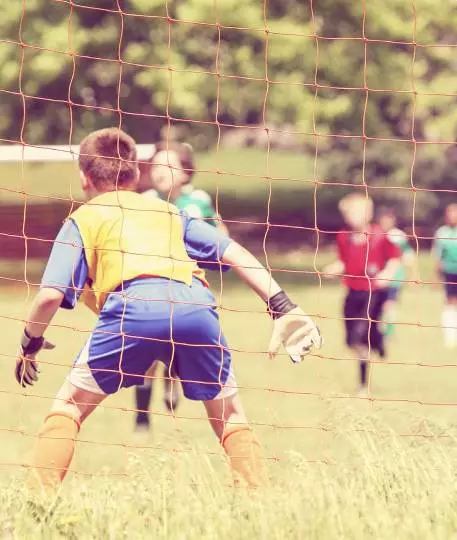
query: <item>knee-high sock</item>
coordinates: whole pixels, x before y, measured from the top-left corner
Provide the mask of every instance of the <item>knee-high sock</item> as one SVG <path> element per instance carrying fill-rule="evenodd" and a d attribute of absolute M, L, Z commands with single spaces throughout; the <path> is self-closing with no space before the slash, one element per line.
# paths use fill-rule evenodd
<path fill-rule="evenodd" d="M 246 425 L 239 425 L 228 428 L 221 439 L 221 443 L 229 459 L 234 476 L 235 485 L 239 485 L 243 481 L 250 487 L 254 488 L 261 485 L 263 477 L 263 466 L 260 443 L 250 427 Z"/>
<path fill-rule="evenodd" d="M 446 305 L 443 310 L 442 317 L 442 325 L 444 333 L 445 341 L 446 345 L 452 346 L 457 344 L 457 306 L 451 305 Z"/>
<path fill-rule="evenodd" d="M 152 396 L 153 389 L 152 384 L 147 384 L 135 387 L 135 392 L 137 415 L 137 419 L 144 422 L 148 422 L 149 416 L 149 412 Z"/>
<path fill-rule="evenodd" d="M 360 380 L 361 386 L 367 386 L 368 382 L 370 365 L 368 359 L 368 352 L 364 349 L 357 349 L 357 353 L 359 358 Z"/>
<path fill-rule="evenodd" d="M 31 467 L 28 478 L 28 484 L 31 489 L 48 488 L 57 487 L 63 480 L 69 468 L 74 452 L 76 441 L 80 426 L 76 420 L 71 416 L 64 413 L 51 413 L 45 420 L 44 424 L 40 430 L 32 458 Z"/>
<path fill-rule="evenodd" d="M 368 376 L 369 363 L 365 360 L 360 360 L 360 384 L 363 386 L 367 386 Z"/>

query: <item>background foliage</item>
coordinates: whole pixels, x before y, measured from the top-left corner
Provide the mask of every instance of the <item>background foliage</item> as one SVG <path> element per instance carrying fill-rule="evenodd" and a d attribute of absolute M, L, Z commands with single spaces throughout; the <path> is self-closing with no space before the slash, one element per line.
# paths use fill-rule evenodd
<path fill-rule="evenodd" d="M 259 126 L 260 138 L 267 126 L 280 130 L 270 132 L 271 140 L 285 140 L 292 133 L 303 159 L 302 180 L 343 185 L 368 185 L 379 198 L 397 202 L 403 214 L 411 215 L 411 198 L 414 193 L 414 213 L 418 222 L 438 221 L 443 206 L 453 197 L 457 152 L 454 143 L 457 123 L 456 88 L 454 73 L 457 15 L 453 1 L 413 0 L 387 0 L 381 3 L 363 3 L 332 0 L 306 3 L 300 0 L 276 0 L 245 2 L 241 0 L 140 0 L 65 1 L 30 0 L 6 3 L 0 23 L 0 135 L 3 139 L 33 143 L 77 142 L 89 129 L 120 124 L 141 142 L 154 141 L 167 121 L 182 127 L 183 134 L 202 150 L 212 147 L 232 129 Z"/>

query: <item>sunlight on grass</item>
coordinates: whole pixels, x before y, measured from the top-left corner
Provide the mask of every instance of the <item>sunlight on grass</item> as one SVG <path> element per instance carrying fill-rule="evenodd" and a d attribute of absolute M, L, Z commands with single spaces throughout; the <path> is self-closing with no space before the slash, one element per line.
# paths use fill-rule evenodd
<path fill-rule="evenodd" d="M 412 539 L 451 539 L 457 530 L 457 512 L 455 504 L 455 468 L 456 464 L 455 439 L 450 437 L 445 444 L 438 439 L 412 444 L 387 432 L 381 444 L 366 433 L 379 427 L 366 420 L 364 424 L 359 423 L 360 432 L 351 436 L 352 457 L 347 463 L 335 465 L 310 463 L 299 453 L 290 453 L 281 465 L 281 472 L 269 484 L 254 492 L 231 487 L 216 474 L 210 462 L 197 452 L 169 456 L 165 460 L 131 458 L 124 478 L 99 477 L 88 480 L 72 478 L 59 494 L 57 502 L 51 498 L 41 501 L 40 522 L 33 518 L 27 502 L 30 497 L 16 486 L 4 487 L 1 492 L 0 525 L 4 538 L 100 538 L 225 539 L 242 538 L 335 540 L 343 538 Z"/>
<path fill-rule="evenodd" d="M 30 299 L 26 285 L 0 288 L 0 316 L 3 328 L 0 367 L 0 539 L 59 538 L 82 539 L 97 538 L 222 539 L 402 539 L 454 539 L 457 533 L 456 494 L 457 449 L 455 424 L 456 384 L 456 356 L 442 345 L 439 323 L 443 297 L 442 288 L 428 284 L 433 278 L 431 258 L 423 255 L 420 266 L 422 283 L 406 285 L 401 296 L 395 332 L 388 346 L 388 361 L 382 362 L 373 357 L 369 399 L 357 399 L 357 363 L 344 345 L 341 307 L 344 291 L 337 283 L 312 277 L 314 253 L 290 253 L 271 260 L 272 265 L 295 271 L 276 275 L 294 300 L 315 316 L 326 341 L 318 356 L 309 356 L 301 365 L 293 365 L 284 353 L 271 362 L 265 352 L 272 326 L 263 303 L 232 277 L 226 274 L 221 287 L 215 274 L 214 289 L 225 334 L 233 350 L 234 366 L 247 414 L 263 446 L 270 483 L 254 493 L 231 488 L 229 470 L 222 451 L 207 422 L 201 404 L 184 400 L 173 418 L 162 409 L 162 385 L 155 386 L 152 433 L 139 438 L 133 431 L 133 392 L 123 391 L 107 400 L 83 426 L 74 462 L 62 489 L 59 503 L 44 523 L 36 523 L 26 502 L 30 496 L 22 491 L 25 468 L 36 434 L 68 369 L 94 325 L 94 318 L 81 306 L 73 312 L 61 310 L 47 336 L 58 347 L 41 355 L 41 380 L 31 389 L 23 390 L 14 382 L 14 357 Z M 332 253 L 319 253 L 315 267 L 320 270 Z M 14 267 L 2 269 L 14 276 Z"/>

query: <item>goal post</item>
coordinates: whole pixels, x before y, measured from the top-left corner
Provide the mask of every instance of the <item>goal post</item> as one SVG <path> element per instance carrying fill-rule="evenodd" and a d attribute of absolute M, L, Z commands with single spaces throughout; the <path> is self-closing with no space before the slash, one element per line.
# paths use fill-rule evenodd
<path fill-rule="evenodd" d="M 37 163 L 68 162 L 78 159 L 79 153 L 79 145 L 52 145 L 4 144 L 0 146 L 0 163 L 23 162 Z M 137 156 L 139 161 L 145 160 L 149 159 L 154 152 L 155 144 L 137 144 Z"/>

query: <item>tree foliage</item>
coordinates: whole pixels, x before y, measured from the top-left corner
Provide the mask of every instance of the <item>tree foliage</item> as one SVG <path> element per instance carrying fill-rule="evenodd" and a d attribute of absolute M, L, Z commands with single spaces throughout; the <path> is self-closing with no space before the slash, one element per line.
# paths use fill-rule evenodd
<path fill-rule="evenodd" d="M 210 146 L 230 127 L 252 125 L 292 126 L 311 155 L 318 149 L 318 175 L 322 181 L 399 187 L 414 187 L 419 190 L 452 189 L 456 157 L 453 147 L 457 126 L 455 63 L 457 15 L 453 0 L 387 0 L 380 2 L 273 0 L 168 0 L 79 0 L 28 0 L 6 3 L 0 23 L 0 132 L 3 139 L 36 143 L 76 142 L 86 130 L 107 125 L 121 125 L 140 141 L 155 139 L 168 120 L 184 127 L 197 146 Z M 391 196 L 401 197 L 401 189 Z"/>

